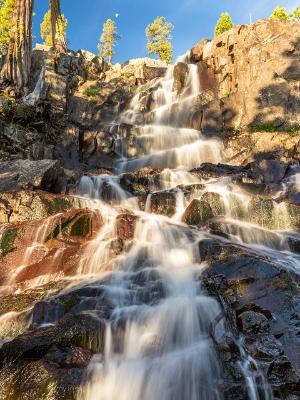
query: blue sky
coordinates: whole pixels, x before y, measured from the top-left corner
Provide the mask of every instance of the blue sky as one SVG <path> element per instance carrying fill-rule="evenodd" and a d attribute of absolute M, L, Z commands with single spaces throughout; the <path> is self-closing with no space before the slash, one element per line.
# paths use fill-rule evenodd
<path fill-rule="evenodd" d="M 226 11 L 230 12 L 234 23 L 249 23 L 249 16 L 251 12 L 253 20 L 267 17 L 277 5 L 285 6 L 289 11 L 300 4 L 300 0 L 61 0 L 62 10 L 69 22 L 67 37 L 69 42 L 69 47 L 75 51 L 81 48 L 97 53 L 97 45 L 103 24 L 108 17 L 117 20 L 119 33 L 122 37 L 116 49 L 117 53 L 114 62 L 123 62 L 130 58 L 146 56 L 146 50 L 145 27 L 158 16 L 164 16 L 175 25 L 173 35 L 174 57 L 178 56 L 194 45 L 202 38 L 212 38 L 215 24 L 221 12 Z M 36 41 L 41 42 L 39 35 L 39 26 L 44 14 L 48 8 L 49 0 L 38 0 L 35 7 L 34 30 Z M 119 14 L 118 19 L 114 17 Z"/>

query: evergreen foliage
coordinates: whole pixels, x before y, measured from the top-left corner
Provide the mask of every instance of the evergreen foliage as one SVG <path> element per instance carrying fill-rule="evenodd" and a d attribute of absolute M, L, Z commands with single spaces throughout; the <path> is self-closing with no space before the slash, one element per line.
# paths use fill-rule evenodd
<path fill-rule="evenodd" d="M 1 0 L 0 3 L 0 51 L 2 54 L 6 52 L 8 48 L 11 32 L 12 27 L 13 13 L 15 2 L 15 0 Z"/>
<path fill-rule="evenodd" d="M 272 19 L 281 19 L 285 20 L 289 19 L 291 15 L 287 13 L 286 9 L 283 7 L 279 7 L 279 6 L 275 8 L 272 14 L 269 18 Z"/>
<path fill-rule="evenodd" d="M 51 10 L 49 9 L 46 14 L 45 13 L 44 19 L 40 26 L 40 31 L 42 39 L 44 39 L 44 44 L 48 46 L 52 46 L 53 44 L 52 34 L 51 15 Z M 62 13 L 61 18 L 57 24 L 56 29 L 56 34 L 58 38 L 63 40 L 61 41 L 65 41 L 66 37 L 66 32 L 68 24 L 68 22 L 64 15 Z"/>
<path fill-rule="evenodd" d="M 110 19 L 107 19 L 103 26 L 103 30 L 101 35 L 100 40 L 98 47 L 99 51 L 99 56 L 102 57 L 110 63 L 111 63 L 112 60 L 115 53 L 114 49 L 120 37 L 117 32 L 117 29 L 116 22 Z"/>
<path fill-rule="evenodd" d="M 172 43 L 171 45 L 172 34 L 171 33 L 174 27 L 170 22 L 167 22 L 165 17 L 157 17 L 152 24 L 148 25 L 146 29 L 147 45 L 147 50 L 148 54 L 153 55 L 158 55 L 159 59 L 168 63 L 172 63 Z"/>
<path fill-rule="evenodd" d="M 214 32 L 216 37 L 229 30 L 234 27 L 234 25 L 230 15 L 228 12 L 223 12 L 220 17 L 215 28 L 215 30 Z"/>
<path fill-rule="evenodd" d="M 297 20 L 300 20 L 300 5 L 298 6 L 297 6 L 295 10 L 293 12 L 292 17 Z"/>

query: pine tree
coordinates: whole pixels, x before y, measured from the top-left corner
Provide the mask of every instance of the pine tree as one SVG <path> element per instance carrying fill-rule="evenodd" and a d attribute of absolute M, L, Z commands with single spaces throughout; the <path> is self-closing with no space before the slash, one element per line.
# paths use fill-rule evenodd
<path fill-rule="evenodd" d="M 292 17 L 297 20 L 300 20 L 300 4 L 293 12 Z"/>
<path fill-rule="evenodd" d="M 32 30 L 33 0 L 16 0 L 15 2 L 12 21 L 12 29 L 5 62 L 1 74 L 3 79 L 6 79 L 14 84 L 18 93 L 22 94 L 26 93 L 27 86 L 29 81 L 31 61 L 32 45 Z"/>
<path fill-rule="evenodd" d="M 290 13 L 289 15 L 284 7 L 279 7 L 279 6 L 275 8 L 272 14 L 269 18 L 270 19 L 281 19 L 286 20 L 290 18 Z"/>
<path fill-rule="evenodd" d="M 215 28 L 215 30 L 214 32 L 216 37 L 229 30 L 234 27 L 234 25 L 230 15 L 228 12 L 223 12 L 220 17 Z"/>
<path fill-rule="evenodd" d="M 12 27 L 13 9 L 14 11 L 15 0 L 1 0 L 0 3 L 0 51 L 2 54 L 6 52 L 8 48 L 11 33 Z"/>
<path fill-rule="evenodd" d="M 153 55 L 158 55 L 159 59 L 168 63 L 172 63 L 172 43 L 171 45 L 172 34 L 171 33 L 174 27 L 170 22 L 167 22 L 165 17 L 157 17 L 152 24 L 148 25 L 146 29 L 147 45 L 147 50 L 148 54 Z"/>
<path fill-rule="evenodd" d="M 66 50 L 66 46 L 67 47 L 64 35 L 60 34 L 60 30 L 61 31 L 64 24 L 63 18 L 61 12 L 60 4 L 60 0 L 50 0 L 50 14 L 52 37 L 52 46 L 55 50 L 62 51 Z"/>
<path fill-rule="evenodd" d="M 48 46 L 53 46 L 52 30 L 51 19 L 51 10 L 49 9 L 45 15 L 42 23 L 40 26 L 40 31 L 42 39 L 44 39 L 44 44 Z M 56 29 L 56 35 L 60 38 L 62 38 L 59 40 L 66 42 L 66 33 L 68 22 L 64 15 L 62 13 L 60 23 L 57 24 Z"/>
<path fill-rule="evenodd" d="M 114 49 L 120 37 L 117 32 L 117 29 L 116 22 L 110 19 L 107 19 L 103 26 L 103 29 L 98 46 L 99 52 L 99 56 L 105 58 L 110 64 L 112 60 L 115 53 Z"/>

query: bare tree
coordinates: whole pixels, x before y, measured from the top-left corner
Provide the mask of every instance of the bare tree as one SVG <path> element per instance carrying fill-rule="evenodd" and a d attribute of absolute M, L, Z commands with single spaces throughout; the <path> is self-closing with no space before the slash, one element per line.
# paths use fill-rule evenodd
<path fill-rule="evenodd" d="M 3 79 L 13 82 L 19 94 L 23 94 L 27 92 L 30 74 L 32 47 L 32 20 L 34 0 L 16 0 L 14 8 L 13 19 L 13 25 L 7 53 L 4 65 L 1 74 Z"/>

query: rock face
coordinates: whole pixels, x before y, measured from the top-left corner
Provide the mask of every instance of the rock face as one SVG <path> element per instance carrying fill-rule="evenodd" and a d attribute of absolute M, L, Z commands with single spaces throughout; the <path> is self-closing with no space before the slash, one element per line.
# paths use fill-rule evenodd
<path fill-rule="evenodd" d="M 202 88 L 207 94 L 209 101 L 201 101 L 193 117 L 193 127 L 209 131 L 214 130 L 252 128 L 263 124 L 270 123 L 276 128 L 292 126 L 300 123 L 299 103 L 300 104 L 298 87 L 300 79 L 299 55 L 300 47 L 298 38 L 299 23 L 294 21 L 272 20 L 263 20 L 251 25 L 240 25 L 221 35 L 212 41 L 203 40 L 192 49 L 192 58 L 199 66 L 199 72 Z"/>
<path fill-rule="evenodd" d="M 35 161 L 25 160 L 12 161 L 0 162 L 0 192 L 11 191 L 11 190 L 36 189 L 47 190 L 50 192 L 59 193 L 63 190 L 64 180 L 64 171 L 58 161 L 46 160 Z"/>

